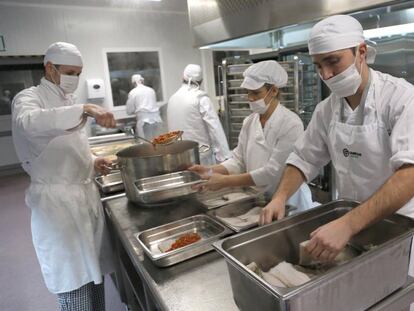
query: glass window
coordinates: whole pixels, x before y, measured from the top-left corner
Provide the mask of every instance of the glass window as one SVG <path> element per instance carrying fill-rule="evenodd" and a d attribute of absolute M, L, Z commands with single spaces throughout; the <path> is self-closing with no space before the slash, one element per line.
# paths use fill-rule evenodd
<path fill-rule="evenodd" d="M 107 52 L 107 58 L 113 101 L 113 106 L 122 106 L 126 104 L 128 94 L 133 87 L 131 80 L 131 76 L 134 74 L 141 74 L 145 79 L 144 84 L 154 89 L 157 97 L 157 101 L 162 101 L 163 99 L 162 84 L 160 70 L 159 53 L 156 51 L 135 51 L 133 52 Z"/>
<path fill-rule="evenodd" d="M 33 60 L 23 57 L 0 57 L 0 115 L 11 115 L 11 104 L 14 96 L 22 90 L 39 84 L 41 79 L 44 74 L 44 68 L 42 62 L 42 57 L 39 57 Z"/>

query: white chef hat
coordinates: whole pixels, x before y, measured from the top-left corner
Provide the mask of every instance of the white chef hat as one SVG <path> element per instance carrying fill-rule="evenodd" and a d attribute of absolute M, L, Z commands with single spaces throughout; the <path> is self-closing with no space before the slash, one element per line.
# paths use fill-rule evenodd
<path fill-rule="evenodd" d="M 355 47 L 361 43 L 365 42 L 365 40 L 362 27 L 358 20 L 348 15 L 335 15 L 324 19 L 313 26 L 310 33 L 310 37 L 308 43 L 309 51 L 310 55 L 327 53 L 343 49 Z M 372 46 L 368 45 L 367 58 L 367 63 L 373 63 L 375 59 L 376 51 Z"/>
<path fill-rule="evenodd" d="M 184 80 L 189 81 L 194 81 L 199 82 L 203 79 L 202 74 L 202 70 L 200 66 L 196 64 L 188 64 L 185 68 L 183 74 L 183 76 Z"/>
<path fill-rule="evenodd" d="M 83 66 L 81 53 L 75 45 L 69 43 L 63 42 L 55 42 L 49 46 L 45 53 L 44 61 L 43 62 L 45 66 L 48 61 L 54 64 L 60 65 L 64 65 L 77 66 L 81 67 Z"/>
<path fill-rule="evenodd" d="M 286 71 L 277 61 L 272 60 L 256 63 L 247 68 L 243 73 L 244 79 L 240 87 L 251 90 L 255 90 L 263 86 L 265 83 L 274 85 L 279 88 L 286 86 L 288 80 L 288 76 Z"/>
<path fill-rule="evenodd" d="M 144 80 L 144 78 L 139 74 L 134 74 L 131 78 L 131 82 L 138 84 L 143 82 Z"/>

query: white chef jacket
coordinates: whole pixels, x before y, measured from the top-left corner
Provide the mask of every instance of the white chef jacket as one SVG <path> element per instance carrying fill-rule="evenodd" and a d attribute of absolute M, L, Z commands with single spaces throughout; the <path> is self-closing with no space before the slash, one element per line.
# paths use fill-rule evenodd
<path fill-rule="evenodd" d="M 354 184 L 351 190 L 343 193 L 338 189 L 339 198 L 354 199 L 360 201 L 365 201 L 399 168 L 404 164 L 414 164 L 414 86 L 402 79 L 370 69 L 371 81 L 364 106 L 362 127 L 353 124 L 355 118 L 352 116 L 359 111 L 352 112 L 347 106 L 344 112 L 346 119 L 345 123 L 354 126 L 349 126 L 349 144 L 353 143 L 351 138 L 367 127 L 379 123 L 378 132 L 382 127 L 389 134 L 378 153 L 378 145 L 372 146 L 371 139 L 367 138 L 366 142 L 359 143 L 361 149 L 369 147 L 362 155 L 358 150 L 348 150 L 346 146 L 337 146 L 329 133 L 333 123 L 339 123 L 341 99 L 332 94 L 317 106 L 305 134 L 296 142 L 294 150 L 286 162 L 299 168 L 303 173 L 308 181 L 313 179 L 318 173 L 320 168 L 332 160 L 340 183 L 350 170 L 341 165 L 346 157 L 348 168 L 352 168 L 352 161 L 365 161 L 367 167 L 365 171 L 363 166 L 357 173 L 353 172 L 349 173 L 359 176 L 349 176 Z M 369 162 L 378 162 L 373 158 L 389 152 L 389 165 L 383 166 L 381 172 L 369 171 Z M 412 217 L 414 216 L 414 201 L 410 200 L 399 212 Z M 339 153 L 344 152 L 344 159 Z M 379 174 L 381 178 L 371 175 Z M 368 153 L 372 149 L 372 156 Z M 337 168 L 334 164 L 339 163 Z M 343 184 L 344 189 L 348 186 Z"/>
<path fill-rule="evenodd" d="M 31 208 L 31 225 L 33 242 L 47 288 L 53 293 L 60 293 L 72 291 L 90 282 L 97 284 L 102 283 L 102 276 L 112 271 L 112 252 L 106 229 L 103 209 L 96 186 L 93 181 L 94 169 L 94 161 L 89 148 L 87 137 L 83 131 L 69 132 L 65 130 L 75 127 L 80 122 L 83 111 L 82 105 L 74 105 L 74 98 L 63 94 L 59 87 L 43 78 L 39 86 L 23 90 L 14 98 L 12 106 L 12 122 L 13 138 L 18 155 L 23 167 L 31 178 L 31 183 L 26 192 L 26 204 Z"/>
<path fill-rule="evenodd" d="M 265 124 L 263 129 L 260 120 L 260 114 L 254 113 L 245 118 L 239 137 L 238 144 L 232 153 L 232 157 L 221 164 L 228 170 L 229 174 L 237 174 L 249 172 L 256 186 L 267 193 L 270 197 L 274 193 L 281 179 L 285 166 L 285 162 L 292 149 L 295 142 L 303 133 L 303 123 L 297 115 L 280 104 L 279 104 Z M 299 190 L 293 195 L 289 203 L 298 207 L 299 210 L 304 210 L 312 207 L 311 193 L 309 187 L 304 183 Z"/>
<path fill-rule="evenodd" d="M 155 91 L 151 88 L 142 84 L 138 84 L 135 88 L 130 91 L 128 95 L 128 99 L 126 105 L 126 112 L 130 115 L 135 114 L 137 119 L 137 127 L 136 125 L 137 134 L 142 137 L 145 137 L 143 127 L 145 122 L 151 124 L 158 123 L 162 123 L 159 110 L 159 106 L 156 101 L 156 95 Z"/>
<path fill-rule="evenodd" d="M 186 140 L 192 140 L 197 142 L 201 145 L 207 145 L 211 147 L 215 157 L 212 161 L 208 160 L 201 164 L 214 164 L 216 159 L 219 163 L 232 156 L 231 155 L 226 137 L 224 131 L 217 114 L 210 99 L 207 94 L 194 86 L 190 86 L 183 84 L 179 90 L 170 98 L 168 103 L 167 114 L 169 131 L 173 131 L 180 130 L 184 131 L 182 138 Z M 202 154 L 199 158 L 203 158 Z"/>

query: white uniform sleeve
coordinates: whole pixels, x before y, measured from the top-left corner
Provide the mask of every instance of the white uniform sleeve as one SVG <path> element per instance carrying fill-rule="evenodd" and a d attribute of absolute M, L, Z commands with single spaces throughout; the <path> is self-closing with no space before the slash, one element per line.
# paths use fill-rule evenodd
<path fill-rule="evenodd" d="M 221 162 L 231 157 L 231 155 L 226 137 L 224 131 L 217 114 L 214 109 L 211 101 L 208 96 L 202 96 L 200 99 L 200 113 L 207 126 L 209 135 L 212 145 L 213 151 L 217 160 Z"/>
<path fill-rule="evenodd" d="M 247 138 L 247 134 L 245 128 L 245 126 L 243 126 L 239 135 L 238 141 L 238 145 L 236 147 L 232 152 L 232 157 L 221 163 L 227 170 L 231 175 L 234 174 L 238 174 L 246 172 L 246 166 L 244 160 L 245 157 L 243 153 L 244 148 L 244 144 L 246 143 Z"/>
<path fill-rule="evenodd" d="M 19 128 L 28 136 L 55 136 L 65 134 L 67 130 L 76 126 L 80 123 L 83 112 L 83 105 L 73 105 L 46 109 L 42 108 L 38 98 L 22 93 L 24 94 L 18 94 L 13 101 L 13 121 L 18 129 Z"/>
<path fill-rule="evenodd" d="M 271 155 L 269 161 L 263 166 L 250 172 L 250 174 L 255 183 L 256 186 L 266 186 L 270 184 L 274 184 L 278 185 L 284 170 L 286 160 L 293 149 L 293 145 L 297 140 L 303 133 L 303 125 L 296 122 L 290 126 L 284 128 L 282 133 L 280 135 L 272 149 Z"/>
<path fill-rule="evenodd" d="M 327 128 L 326 121 L 330 118 L 324 115 L 324 108 L 331 108 L 324 105 L 321 102 L 316 108 L 311 120 L 304 134 L 295 143 L 293 151 L 289 156 L 285 164 L 290 164 L 300 169 L 305 176 L 308 183 L 316 177 L 320 169 L 330 161 L 330 156 L 328 151 L 327 138 L 328 129 Z"/>
<path fill-rule="evenodd" d="M 389 102 L 393 105 L 388 105 L 386 113 L 391 131 L 390 140 L 392 155 L 390 162 L 391 166 L 394 171 L 398 169 L 405 164 L 414 164 L 414 87 L 410 87 L 401 92 L 396 92 Z"/>
<path fill-rule="evenodd" d="M 135 114 L 136 110 L 135 103 L 135 97 L 133 93 L 134 92 L 130 92 L 128 96 L 128 98 L 126 104 L 126 111 L 128 115 L 132 115 Z"/>

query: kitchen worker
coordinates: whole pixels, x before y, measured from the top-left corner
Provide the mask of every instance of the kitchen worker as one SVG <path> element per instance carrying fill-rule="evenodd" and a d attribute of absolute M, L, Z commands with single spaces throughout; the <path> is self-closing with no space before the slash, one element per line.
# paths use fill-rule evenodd
<path fill-rule="evenodd" d="M 274 60 L 256 63 L 247 68 L 243 74 L 244 78 L 241 87 L 247 90 L 249 103 L 252 113 L 244 119 L 238 141 L 237 147 L 233 150 L 231 158 L 218 165 L 208 167 L 197 165 L 189 169 L 197 172 L 209 181 L 202 187 L 214 191 L 225 187 L 248 186 L 255 186 L 262 190 L 271 198 L 282 175 L 286 160 L 293 148 L 294 143 L 304 132 L 303 123 L 297 115 L 279 103 L 280 93 L 280 88 L 286 86 L 288 79 L 287 71 Z M 289 199 L 288 203 L 302 210 L 312 207 L 311 189 L 303 182 L 294 195 Z"/>
<path fill-rule="evenodd" d="M 186 140 L 190 140 L 198 142 L 200 146 L 202 145 L 211 146 L 209 151 L 200 153 L 200 163 L 206 165 L 211 165 L 217 162 L 222 162 L 231 156 L 227 140 L 224 131 L 217 114 L 209 97 L 204 91 L 200 90 L 200 86 L 202 82 L 202 70 L 200 66 L 195 64 L 190 64 L 185 67 L 183 75 L 183 83 L 176 93 L 169 99 L 167 111 L 168 125 L 169 131 L 175 131 L 180 130 L 184 131 L 182 138 Z"/>
<path fill-rule="evenodd" d="M 319 71 L 320 77 L 332 92 L 330 96 L 318 104 L 304 136 L 299 139 L 287 161 L 288 165 L 273 199 L 264 209 L 260 218 L 261 223 L 268 223 L 275 219 L 281 219 L 285 212 L 284 203 L 304 181 L 311 181 L 317 174 L 319 169 L 331 161 L 336 172 L 339 198 L 360 201 L 360 205 L 343 216 L 320 227 L 311 233 L 311 239 L 307 249 L 314 258 L 321 260 L 333 260 L 355 234 L 372 224 L 395 212 L 414 218 L 414 164 L 414 86 L 402 79 L 370 69 L 367 63 L 371 63 L 376 52 L 364 42 L 362 25 L 351 16 L 337 15 L 322 20 L 312 28 L 308 45 L 310 54 Z"/>
<path fill-rule="evenodd" d="M 137 135 L 150 140 L 159 135 L 159 132 L 162 125 L 162 120 L 160 116 L 159 107 L 156 100 L 156 93 L 151 87 L 144 85 L 144 78 L 139 74 L 134 74 L 131 78 L 134 88 L 129 92 L 126 107 L 127 114 L 131 115 L 136 114 L 136 131 Z"/>
<path fill-rule="evenodd" d="M 112 128 L 116 126 L 113 114 L 93 104 L 77 104 L 73 94 L 77 88 L 83 65 L 81 55 L 76 46 L 63 42 L 56 42 L 49 46 L 44 57 L 45 76 L 41 80 L 40 85 L 23 90 L 15 96 L 12 105 L 12 122 L 13 138 L 16 151 L 24 169 L 30 177 L 31 182 L 26 194 L 26 203 L 31 210 L 31 220 L 32 238 L 45 283 L 50 292 L 57 294 L 60 310 L 105 311 L 103 276 L 112 271 L 111 250 L 105 226 L 104 214 L 97 189 L 92 179 L 95 172 L 107 173 L 108 161 L 102 158 L 93 158 L 90 151 L 86 134 L 77 125 L 88 115 L 93 117 L 99 125 Z"/>

